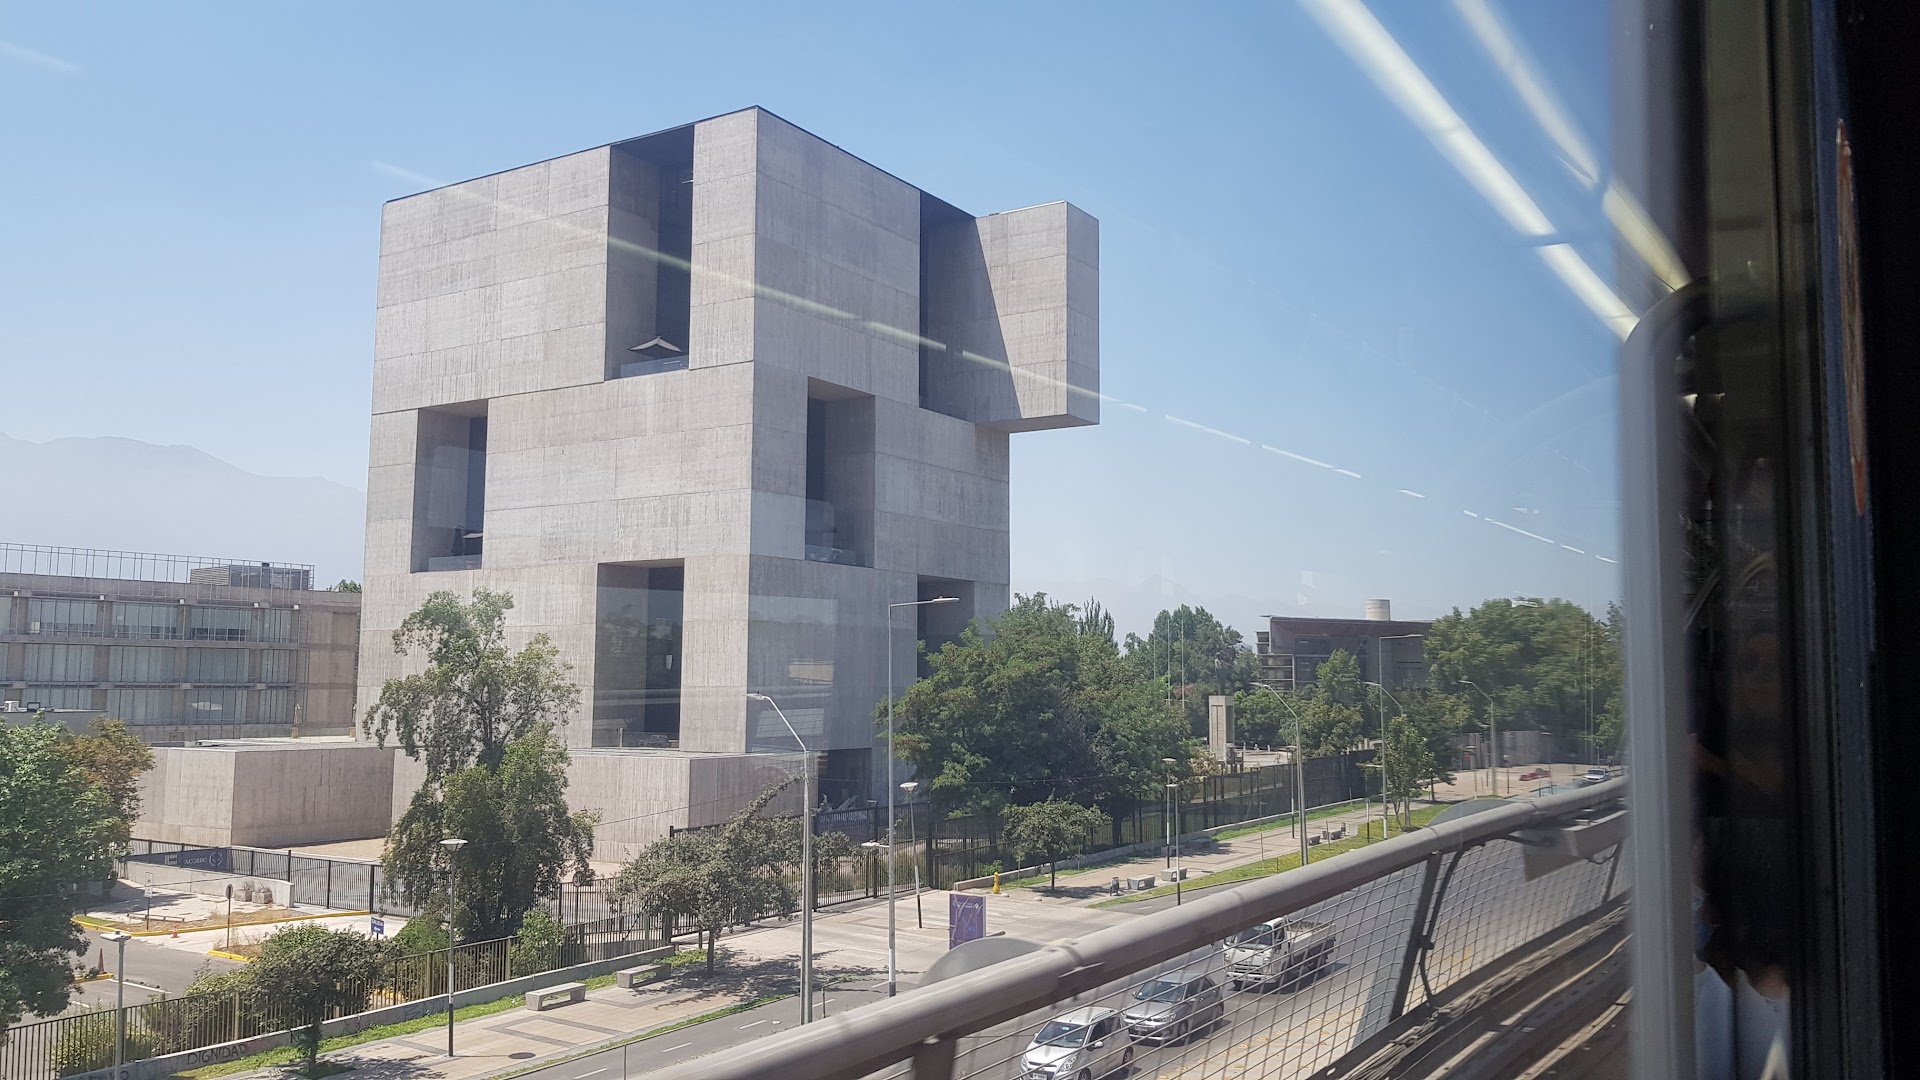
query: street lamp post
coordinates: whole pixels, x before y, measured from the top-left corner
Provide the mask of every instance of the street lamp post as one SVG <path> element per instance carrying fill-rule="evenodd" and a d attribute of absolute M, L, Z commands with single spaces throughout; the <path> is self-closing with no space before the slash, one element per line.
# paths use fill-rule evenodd
<path fill-rule="evenodd" d="M 1499 798 L 1499 768 L 1501 757 L 1494 701 L 1489 694 L 1471 680 L 1461 678 L 1460 683 L 1476 690 L 1488 702 L 1488 718 L 1490 726 L 1490 779 L 1493 797 Z"/>
<path fill-rule="evenodd" d="M 1306 806 L 1305 801 L 1303 723 L 1300 715 L 1283 694 L 1269 684 L 1255 682 L 1255 687 L 1271 692 L 1295 720 L 1294 741 L 1292 756 L 1295 770 L 1294 797 L 1293 801 L 1297 824 L 1300 865 L 1305 867 L 1309 861 L 1309 849 L 1305 814 Z"/>
<path fill-rule="evenodd" d="M 1163 848 L 1167 868 L 1170 873 L 1173 866 L 1173 826 L 1172 817 L 1173 795 L 1172 769 L 1177 760 L 1171 757 L 1163 757 L 1163 763 L 1166 768 L 1165 795 L 1163 802 L 1163 820 L 1165 832 L 1165 842 Z"/>
<path fill-rule="evenodd" d="M 125 975 L 125 948 L 132 935 L 122 930 L 116 930 L 103 935 L 104 939 L 117 945 L 117 956 L 115 973 L 116 991 L 116 1015 L 114 1061 L 116 1079 L 120 1074 L 125 1062 L 124 1052 L 126 1017 L 124 997 Z"/>
<path fill-rule="evenodd" d="M 448 852 L 449 876 L 447 915 L 448 938 L 447 977 L 448 986 L 447 1003 L 447 1041 L 449 1058 L 454 1056 L 454 1011 L 456 926 L 455 915 L 457 876 L 457 853 L 468 841 L 458 838 L 446 838 L 439 842 Z"/>
<path fill-rule="evenodd" d="M 813 755 L 774 700 L 764 694 L 748 693 L 747 698 L 770 705 L 801 748 L 803 761 L 802 903 L 800 992 L 802 999 L 800 1024 L 811 1023 L 813 1005 L 812 982 L 813 951 L 812 924 L 815 895 L 813 848 L 815 800 L 813 773 Z"/>
<path fill-rule="evenodd" d="M 917 781 L 901 782 L 899 787 L 907 796 L 910 832 L 909 847 L 913 854 L 914 883 L 916 910 L 916 928 L 924 929 L 923 913 L 921 901 L 921 876 L 920 855 L 918 850 L 913 811 L 913 795 L 919 785 Z"/>
<path fill-rule="evenodd" d="M 957 602 L 955 597 L 944 596 L 925 600 L 887 604 L 888 635 L 887 650 L 887 787 L 888 803 L 887 826 L 888 930 L 888 967 L 887 990 L 889 998 L 897 993 L 897 944 L 895 844 L 895 798 L 896 792 L 894 770 L 895 757 L 894 728 L 895 697 L 893 633 L 896 609 Z"/>
<path fill-rule="evenodd" d="M 1182 905 L 1182 886 L 1185 869 L 1183 865 L 1172 869 L 1172 874 L 1176 888 L 1176 906 Z M 1178 813 L 1177 789 L 1179 781 L 1170 779 L 1168 783 L 1169 802 L 1174 814 Z M 1181 836 L 1175 827 L 1172 831 L 1172 846 L 1174 850 L 1174 861 L 1179 861 L 1179 851 Z"/>

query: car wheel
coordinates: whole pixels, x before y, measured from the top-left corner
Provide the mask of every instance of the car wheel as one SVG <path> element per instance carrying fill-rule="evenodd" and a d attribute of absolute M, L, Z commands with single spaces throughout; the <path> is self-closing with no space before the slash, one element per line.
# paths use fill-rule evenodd
<path fill-rule="evenodd" d="M 1132 1046 L 1123 1050 L 1118 1071 L 1122 1075 L 1130 1075 L 1134 1052 Z"/>
<path fill-rule="evenodd" d="M 1190 1028 L 1189 1023 L 1183 1020 L 1176 1026 L 1172 1037 L 1172 1041 L 1179 1042 L 1184 1042 L 1189 1034 Z"/>
<path fill-rule="evenodd" d="M 1230 980 L 1229 984 L 1232 990 L 1237 992 L 1241 990 L 1243 986 L 1242 980 Z"/>
<path fill-rule="evenodd" d="M 1091 1068 L 1087 1069 L 1083 1069 L 1078 1075 L 1076 1080 L 1093 1080 L 1093 1074 Z"/>

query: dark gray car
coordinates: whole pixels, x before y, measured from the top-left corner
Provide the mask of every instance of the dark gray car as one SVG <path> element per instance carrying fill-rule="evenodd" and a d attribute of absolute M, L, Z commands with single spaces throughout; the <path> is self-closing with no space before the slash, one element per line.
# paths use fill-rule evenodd
<path fill-rule="evenodd" d="M 1123 1016 L 1134 1038 L 1145 1041 L 1170 1042 L 1183 1040 L 1190 1034 L 1221 1021 L 1225 1013 L 1223 994 L 1218 983 L 1206 971 L 1197 968 L 1181 970 L 1155 977 L 1137 987 Z"/>

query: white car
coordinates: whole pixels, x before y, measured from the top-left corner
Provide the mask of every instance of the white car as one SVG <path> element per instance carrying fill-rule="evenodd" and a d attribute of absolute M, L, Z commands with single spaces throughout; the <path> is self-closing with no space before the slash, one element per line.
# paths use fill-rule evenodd
<path fill-rule="evenodd" d="M 1135 1055 L 1122 1013 L 1112 1008 L 1086 1007 L 1057 1016 L 1044 1024 L 1023 1054 L 1023 1076 L 1029 1080 L 1090 1080 L 1129 1068 Z"/>
<path fill-rule="evenodd" d="M 1589 767 L 1582 775 L 1580 781 L 1582 785 L 1596 785 L 1611 779 L 1611 774 L 1607 768 L 1598 766 Z"/>

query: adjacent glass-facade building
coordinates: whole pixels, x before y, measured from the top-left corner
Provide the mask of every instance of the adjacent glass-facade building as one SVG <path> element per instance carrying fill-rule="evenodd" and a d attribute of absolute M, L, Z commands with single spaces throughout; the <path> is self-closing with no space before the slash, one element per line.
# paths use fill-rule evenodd
<path fill-rule="evenodd" d="M 15 717 L 40 709 L 123 718 L 150 741 L 230 736 L 288 735 L 297 727 L 309 734 L 350 734 L 359 616 L 359 593 L 313 589 L 312 568 L 0 544 L 0 702 L 0 709 Z"/>

